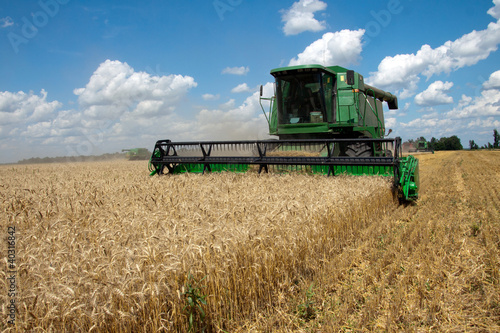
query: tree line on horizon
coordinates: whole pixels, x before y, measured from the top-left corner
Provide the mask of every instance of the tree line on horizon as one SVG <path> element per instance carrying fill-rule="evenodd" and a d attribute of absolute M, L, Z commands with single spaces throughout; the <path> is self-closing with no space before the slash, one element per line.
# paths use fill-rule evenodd
<path fill-rule="evenodd" d="M 496 128 L 495 130 L 494 128 L 493 135 L 494 139 L 492 144 L 489 142 L 486 144 L 480 147 L 480 146 L 476 144 L 474 140 L 469 140 L 469 146 L 471 150 L 484 149 L 496 149 L 500 148 L 500 135 Z"/>
<path fill-rule="evenodd" d="M 439 139 L 432 137 L 430 141 L 428 141 L 422 136 L 415 140 L 411 139 L 407 141 L 409 143 L 413 145 L 418 143 L 420 141 L 424 141 L 428 143 L 428 149 L 432 151 L 449 150 L 462 150 L 463 148 L 460 138 L 455 135 L 449 137 L 442 137 Z"/>
<path fill-rule="evenodd" d="M 406 142 L 414 144 L 419 141 L 423 141 L 428 142 L 429 151 L 430 150 L 438 151 L 443 150 L 460 150 L 464 149 L 459 138 L 455 135 L 448 137 L 442 137 L 439 139 L 432 137 L 430 141 L 428 141 L 422 136 L 415 140 L 411 139 Z M 474 140 L 469 140 L 469 149 L 473 150 L 480 149 L 496 149 L 500 148 L 500 135 L 496 128 L 493 131 L 493 144 L 489 142 L 481 146 L 477 145 Z"/>
<path fill-rule="evenodd" d="M 127 157 L 125 153 L 115 152 L 117 153 L 106 153 L 101 155 L 79 156 L 69 156 L 47 157 L 42 157 L 44 158 L 36 157 L 21 160 L 16 163 L 19 164 L 34 164 L 57 163 L 82 162 L 99 161 L 103 161 L 115 159 L 124 159 Z"/>

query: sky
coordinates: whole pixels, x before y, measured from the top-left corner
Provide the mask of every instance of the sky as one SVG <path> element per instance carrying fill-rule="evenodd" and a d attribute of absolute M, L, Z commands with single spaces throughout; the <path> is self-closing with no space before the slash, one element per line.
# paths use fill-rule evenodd
<path fill-rule="evenodd" d="M 400 136 L 403 140 L 457 135 L 465 148 L 471 139 L 480 145 L 493 141 L 493 129 L 500 127 L 500 0 L 359 0 L 355 2 L 344 0 L 325 1 L 315 0 L 193 0 L 189 1 L 155 0 L 138 1 L 20 0 L 16 1 L 0 0 L 0 163 L 10 163 L 33 157 L 91 155 L 116 152 L 126 148 L 145 147 L 151 150 L 159 139 L 190 140 L 267 139 L 268 127 L 259 100 L 259 87 L 263 84 L 265 97 L 271 97 L 275 91 L 270 69 L 291 65 L 306 64 L 339 65 L 360 72 L 369 84 L 399 96 L 399 110 L 389 110 L 385 104 L 386 129 L 392 128 L 391 137 Z M 268 111 L 270 105 L 263 102 L 264 109 Z"/>

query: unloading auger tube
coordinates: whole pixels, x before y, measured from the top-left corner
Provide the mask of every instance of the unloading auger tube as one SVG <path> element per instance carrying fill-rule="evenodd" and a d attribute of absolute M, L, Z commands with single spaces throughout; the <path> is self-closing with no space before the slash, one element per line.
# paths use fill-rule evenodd
<path fill-rule="evenodd" d="M 394 179 L 394 189 L 401 202 L 408 201 L 415 201 L 418 197 L 419 178 L 418 169 L 418 160 L 412 156 L 402 157 L 401 137 L 381 139 L 317 139 L 283 140 L 229 141 L 175 142 L 169 140 L 160 140 L 156 142 L 149 164 L 150 175 L 175 174 L 188 172 L 197 173 L 230 171 L 231 172 L 263 171 L 268 172 L 272 169 L 278 173 L 302 172 L 313 174 L 324 174 L 330 176 L 343 174 L 354 175 L 367 175 L 391 177 Z M 392 152 L 382 156 L 360 157 L 338 156 L 338 146 L 354 143 L 382 145 Z"/>

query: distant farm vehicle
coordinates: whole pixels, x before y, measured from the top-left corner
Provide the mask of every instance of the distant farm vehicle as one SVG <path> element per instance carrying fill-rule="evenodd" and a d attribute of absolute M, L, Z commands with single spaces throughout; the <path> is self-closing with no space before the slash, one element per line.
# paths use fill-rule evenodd
<path fill-rule="evenodd" d="M 135 148 L 131 149 L 123 149 L 122 152 L 126 152 L 126 157 L 130 160 L 147 160 L 151 157 L 151 152 L 146 148 Z"/>
<path fill-rule="evenodd" d="M 408 152 L 430 152 L 434 153 L 434 151 L 430 146 L 428 141 L 421 139 L 417 141 L 410 144 L 410 149 L 409 147 Z"/>

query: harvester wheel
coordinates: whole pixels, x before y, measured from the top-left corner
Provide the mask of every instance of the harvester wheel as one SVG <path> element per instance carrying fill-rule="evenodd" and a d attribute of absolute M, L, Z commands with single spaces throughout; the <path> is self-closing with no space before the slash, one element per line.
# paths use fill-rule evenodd
<path fill-rule="evenodd" d="M 345 151 L 347 156 L 352 157 L 369 157 L 373 156 L 373 153 L 372 148 L 369 144 L 362 142 L 355 142 L 357 143 L 348 144 Z"/>

